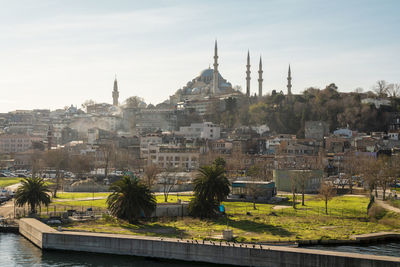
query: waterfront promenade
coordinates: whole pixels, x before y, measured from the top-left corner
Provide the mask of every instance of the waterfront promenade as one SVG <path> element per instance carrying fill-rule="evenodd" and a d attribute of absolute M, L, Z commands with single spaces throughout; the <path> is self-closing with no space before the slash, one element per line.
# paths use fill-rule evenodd
<path fill-rule="evenodd" d="M 39 247 L 45 249 L 65 250 L 91 252 L 138 256 L 189 261 L 207 262 L 214 263 L 247 266 L 268 266 L 272 267 L 285 266 L 295 267 L 300 266 L 310 267 L 329 266 L 359 266 L 378 267 L 382 266 L 389 267 L 400 266 L 400 257 L 377 256 L 371 255 L 367 257 L 361 254 L 311 250 L 299 248 L 279 247 L 249 244 L 237 244 L 230 242 L 220 242 L 200 241 L 166 238 L 133 236 L 113 234 L 62 231 L 58 231 L 34 219 L 26 218 L 20 220 L 20 233 Z"/>

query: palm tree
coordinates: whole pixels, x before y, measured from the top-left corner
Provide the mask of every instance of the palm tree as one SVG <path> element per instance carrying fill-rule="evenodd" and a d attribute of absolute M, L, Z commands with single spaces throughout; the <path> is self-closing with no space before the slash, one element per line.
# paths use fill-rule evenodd
<path fill-rule="evenodd" d="M 42 204 L 48 206 L 51 201 L 49 194 L 50 191 L 48 187 L 44 182 L 43 178 L 35 177 L 31 178 L 29 177 L 22 180 L 21 185 L 17 190 L 15 196 L 15 201 L 18 206 L 22 206 L 28 203 L 30 210 L 32 214 L 36 213 L 36 207 Z"/>
<path fill-rule="evenodd" d="M 111 214 L 121 219 L 125 219 L 132 223 L 136 221 L 139 217 L 144 215 L 148 216 L 155 210 L 156 206 L 156 200 L 150 190 L 146 185 L 142 183 L 136 178 L 130 178 L 129 176 L 125 176 L 121 179 L 110 186 L 110 190 L 114 192 L 107 198 L 107 204 Z"/>
<path fill-rule="evenodd" d="M 199 173 L 194 182 L 194 192 L 195 198 L 191 201 L 189 209 L 191 214 L 195 216 L 202 217 L 211 217 L 215 215 L 219 205 L 219 203 L 226 199 L 226 198 L 230 192 L 229 183 L 228 179 L 225 175 L 225 169 L 221 165 L 213 164 L 208 166 L 204 166 L 199 169 Z"/>

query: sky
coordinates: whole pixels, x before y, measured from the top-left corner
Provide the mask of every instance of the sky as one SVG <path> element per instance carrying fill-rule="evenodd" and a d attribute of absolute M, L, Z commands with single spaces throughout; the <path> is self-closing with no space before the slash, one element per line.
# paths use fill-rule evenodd
<path fill-rule="evenodd" d="M 251 58 L 251 94 L 257 93 L 257 74 L 259 57 L 262 56 L 264 75 L 264 92 L 286 90 L 288 64 L 292 65 L 292 92 L 299 93 L 310 86 L 322 88 L 331 83 L 335 83 L 341 91 L 352 91 L 360 87 L 367 91 L 379 80 L 385 80 L 390 83 L 400 83 L 400 15 L 400 0 L 334 0 L 267 0 L 263 1 L 215 0 L 190 1 L 78 0 L 0 0 L 0 113 L 20 109 L 48 108 L 52 110 L 72 105 L 79 106 L 86 100 L 112 103 L 112 88 L 115 75 L 117 76 L 121 103 L 130 96 L 140 96 L 148 103 L 156 104 L 163 101 L 213 63 L 214 40 L 218 39 L 219 57 L 219 70 L 222 76 L 234 85 L 245 87 L 246 56 L 249 49 Z"/>

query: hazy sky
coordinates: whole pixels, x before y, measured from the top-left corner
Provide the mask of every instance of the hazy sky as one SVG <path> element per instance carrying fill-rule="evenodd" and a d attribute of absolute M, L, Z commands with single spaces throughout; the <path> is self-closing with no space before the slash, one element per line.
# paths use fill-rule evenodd
<path fill-rule="evenodd" d="M 400 82 L 400 1 L 395 0 L 325 1 L 320 0 L 266 1 L 199 1 L 63 0 L 0 0 L 0 113 L 18 109 L 47 108 L 54 109 L 73 104 L 79 106 L 86 100 L 112 103 L 111 92 L 115 73 L 118 79 L 120 91 L 120 102 L 133 95 L 142 96 L 147 103 L 158 103 L 166 99 L 212 63 L 214 40 L 218 38 L 220 74 L 234 85 L 245 86 L 245 70 L 247 49 L 250 49 L 252 69 L 251 93 L 257 92 L 257 72 L 259 56 L 262 55 L 264 71 L 264 93 L 273 90 L 285 90 L 288 63 L 292 65 L 293 91 L 300 92 L 310 86 L 323 87 L 333 82 L 343 91 L 349 91 L 359 87 L 369 90 L 376 80 L 383 79 L 389 82 Z"/>

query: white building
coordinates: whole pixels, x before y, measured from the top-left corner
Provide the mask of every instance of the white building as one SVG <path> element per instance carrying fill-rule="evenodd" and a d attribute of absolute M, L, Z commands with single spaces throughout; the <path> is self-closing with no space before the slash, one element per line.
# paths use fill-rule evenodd
<path fill-rule="evenodd" d="M 146 158 L 148 164 L 153 164 L 157 165 L 161 168 L 178 168 L 182 170 L 191 170 L 199 168 L 199 158 L 200 152 L 199 148 L 178 147 L 174 146 L 153 145 L 149 145 L 149 153 Z"/>
<path fill-rule="evenodd" d="M 353 136 L 353 132 L 352 130 L 345 128 L 341 128 L 343 129 L 338 129 L 333 132 L 334 135 L 336 136 L 340 136 L 350 138 Z"/>
<path fill-rule="evenodd" d="M 386 106 L 390 106 L 390 100 L 386 99 L 382 99 L 378 98 L 379 99 L 369 98 L 364 98 L 366 99 L 362 99 L 361 102 L 363 104 L 374 104 L 377 109 L 379 109 L 381 105 Z"/>
<path fill-rule="evenodd" d="M 194 139 L 199 138 L 206 139 L 215 140 L 220 138 L 220 127 L 210 122 L 205 122 L 201 123 L 193 123 L 189 126 L 180 127 L 180 132 L 179 130 L 178 134 L 182 135 L 187 139 Z"/>
<path fill-rule="evenodd" d="M 150 149 L 154 150 L 157 146 L 162 144 L 162 135 L 160 134 L 148 134 L 144 136 L 141 136 L 140 139 L 140 157 L 145 159 L 149 160 L 149 155 Z M 152 162 L 150 161 L 149 161 L 150 163 Z"/>

